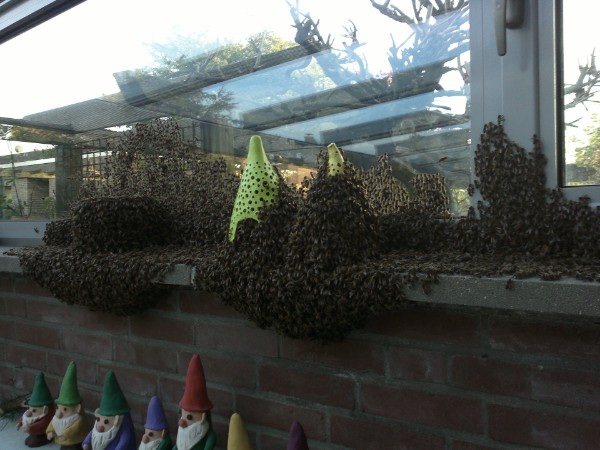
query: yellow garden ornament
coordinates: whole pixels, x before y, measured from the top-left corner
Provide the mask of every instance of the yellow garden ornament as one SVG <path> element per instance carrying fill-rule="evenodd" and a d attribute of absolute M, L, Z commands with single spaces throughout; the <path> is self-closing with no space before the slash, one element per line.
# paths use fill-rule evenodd
<path fill-rule="evenodd" d="M 249 437 L 246 430 L 244 423 L 241 417 L 238 413 L 234 413 L 230 418 L 228 438 L 227 446 L 227 450 L 252 450 Z"/>
<path fill-rule="evenodd" d="M 344 159 L 340 151 L 334 142 L 328 145 L 328 176 L 335 176 L 344 173 Z"/>
<path fill-rule="evenodd" d="M 260 136 L 255 135 L 250 138 L 247 161 L 238 190 L 230 222 L 229 235 L 228 234 L 229 241 L 234 242 L 236 230 L 239 222 L 246 219 L 252 219 L 258 222 L 259 220 L 258 216 L 261 208 L 273 205 L 276 201 L 279 190 L 279 179 L 275 170 L 271 165 L 267 158 Z"/>

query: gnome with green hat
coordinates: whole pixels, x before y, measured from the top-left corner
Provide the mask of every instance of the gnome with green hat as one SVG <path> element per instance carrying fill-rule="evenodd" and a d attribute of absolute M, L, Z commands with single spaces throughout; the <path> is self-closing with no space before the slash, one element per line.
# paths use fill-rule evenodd
<path fill-rule="evenodd" d="M 100 406 L 95 412 L 96 421 L 93 428 L 83 442 L 83 450 L 136 450 L 136 445 L 135 432 L 130 413 L 130 409 L 113 372 L 109 371 L 106 376 L 104 382 Z"/>
<path fill-rule="evenodd" d="M 55 400 L 56 406 L 56 412 L 46 430 L 47 439 L 53 440 L 61 446 L 59 450 L 81 450 L 83 441 L 89 430 L 88 423 L 82 403 L 82 399 L 79 393 L 77 383 L 77 370 L 75 362 L 71 362 L 68 366 L 60 388 L 59 397 Z"/>
<path fill-rule="evenodd" d="M 41 371 L 35 378 L 34 385 L 30 398 L 26 404 L 28 408 L 23 415 L 17 422 L 17 428 L 30 435 L 25 439 L 25 444 L 29 447 L 39 447 L 47 444 L 51 441 L 46 437 L 46 429 L 51 421 L 55 411 L 54 401 L 45 381 L 44 375 Z"/>

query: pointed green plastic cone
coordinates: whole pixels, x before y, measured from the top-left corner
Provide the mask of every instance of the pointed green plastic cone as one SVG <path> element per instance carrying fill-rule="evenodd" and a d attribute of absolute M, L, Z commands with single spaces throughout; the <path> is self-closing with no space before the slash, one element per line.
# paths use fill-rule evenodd
<path fill-rule="evenodd" d="M 335 143 L 328 144 L 328 176 L 335 176 L 344 173 L 344 160 L 342 155 Z"/>
<path fill-rule="evenodd" d="M 231 242 L 235 239 L 235 235 L 238 223 L 243 220 L 248 219 L 259 221 L 258 215 L 261 208 L 270 206 L 274 204 L 276 200 L 279 188 L 279 180 L 276 173 L 267 158 L 260 136 L 255 135 L 250 138 L 248 155 L 246 167 L 245 167 L 237 194 L 230 222 L 229 235 L 228 237 Z"/>

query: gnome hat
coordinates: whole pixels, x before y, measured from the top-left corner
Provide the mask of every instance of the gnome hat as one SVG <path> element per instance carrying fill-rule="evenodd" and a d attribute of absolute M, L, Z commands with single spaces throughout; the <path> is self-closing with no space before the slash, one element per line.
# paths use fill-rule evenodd
<path fill-rule="evenodd" d="M 74 362 L 70 362 L 68 366 L 60 388 L 59 397 L 54 401 L 58 404 L 68 406 L 76 405 L 82 403 L 82 399 L 79 393 L 77 385 L 77 370 Z"/>
<path fill-rule="evenodd" d="M 103 416 L 112 416 L 121 415 L 129 412 L 129 407 L 113 372 L 109 371 L 105 377 L 100 405 L 97 413 Z"/>
<path fill-rule="evenodd" d="M 163 407 L 159 397 L 153 396 L 150 401 L 148 406 L 146 422 L 144 428 L 155 430 L 161 430 L 168 429 L 169 427 Z"/>
<path fill-rule="evenodd" d="M 235 413 L 230 417 L 227 446 L 227 450 L 252 450 L 252 446 L 250 445 L 250 441 L 242 419 L 238 413 Z"/>
<path fill-rule="evenodd" d="M 31 407 L 36 407 L 49 405 L 54 403 L 54 399 L 53 399 L 45 380 L 44 374 L 40 371 L 35 378 L 34 385 L 31 396 L 27 404 Z"/>
<path fill-rule="evenodd" d="M 287 450 L 309 450 L 306 437 L 303 428 L 299 422 L 294 421 L 292 425 L 290 430 L 289 437 L 287 445 Z"/>
<path fill-rule="evenodd" d="M 212 409 L 213 405 L 207 395 L 205 378 L 203 369 L 199 355 L 194 354 L 189 363 L 187 371 L 184 395 L 179 404 L 181 408 L 187 411 L 198 412 L 205 412 Z"/>

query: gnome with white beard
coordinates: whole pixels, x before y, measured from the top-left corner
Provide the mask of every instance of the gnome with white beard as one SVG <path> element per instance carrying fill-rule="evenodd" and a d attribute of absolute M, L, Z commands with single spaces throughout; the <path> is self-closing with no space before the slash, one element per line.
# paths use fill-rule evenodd
<path fill-rule="evenodd" d="M 75 363 L 71 362 L 68 366 L 60 388 L 59 397 L 55 400 L 56 406 L 56 412 L 46 430 L 46 435 L 49 440 L 54 439 L 55 443 L 61 445 L 60 450 L 81 450 L 83 441 L 89 430 L 88 423 L 82 403 L 83 401 L 79 393 L 77 385 L 77 372 Z"/>
<path fill-rule="evenodd" d="M 95 412 L 96 421 L 92 430 L 83 442 L 83 450 L 137 450 L 134 428 L 130 413 L 130 409 L 113 372 L 109 371 L 105 378 L 100 406 Z"/>
<path fill-rule="evenodd" d="M 17 422 L 17 428 L 28 434 L 28 436 L 25 440 L 25 445 L 29 447 L 39 447 L 47 444 L 51 441 L 46 437 L 46 429 L 51 421 L 55 411 L 54 401 L 45 381 L 44 375 L 41 371 L 35 378 L 34 385 L 31 396 L 26 405 L 28 408 L 22 416 Z"/>
<path fill-rule="evenodd" d="M 157 396 L 153 396 L 150 401 L 148 406 L 146 422 L 144 426 L 145 430 L 138 450 L 171 450 L 173 444 L 169 432 L 169 427 L 161 401 Z"/>
<path fill-rule="evenodd" d="M 179 404 L 181 410 L 181 414 L 177 436 L 176 444 L 173 450 L 211 450 L 215 448 L 216 442 L 216 436 L 212 428 L 211 417 L 211 410 L 213 406 L 207 395 L 205 378 L 203 368 L 199 357 L 196 353 L 191 359 L 187 371 L 184 395 Z"/>

